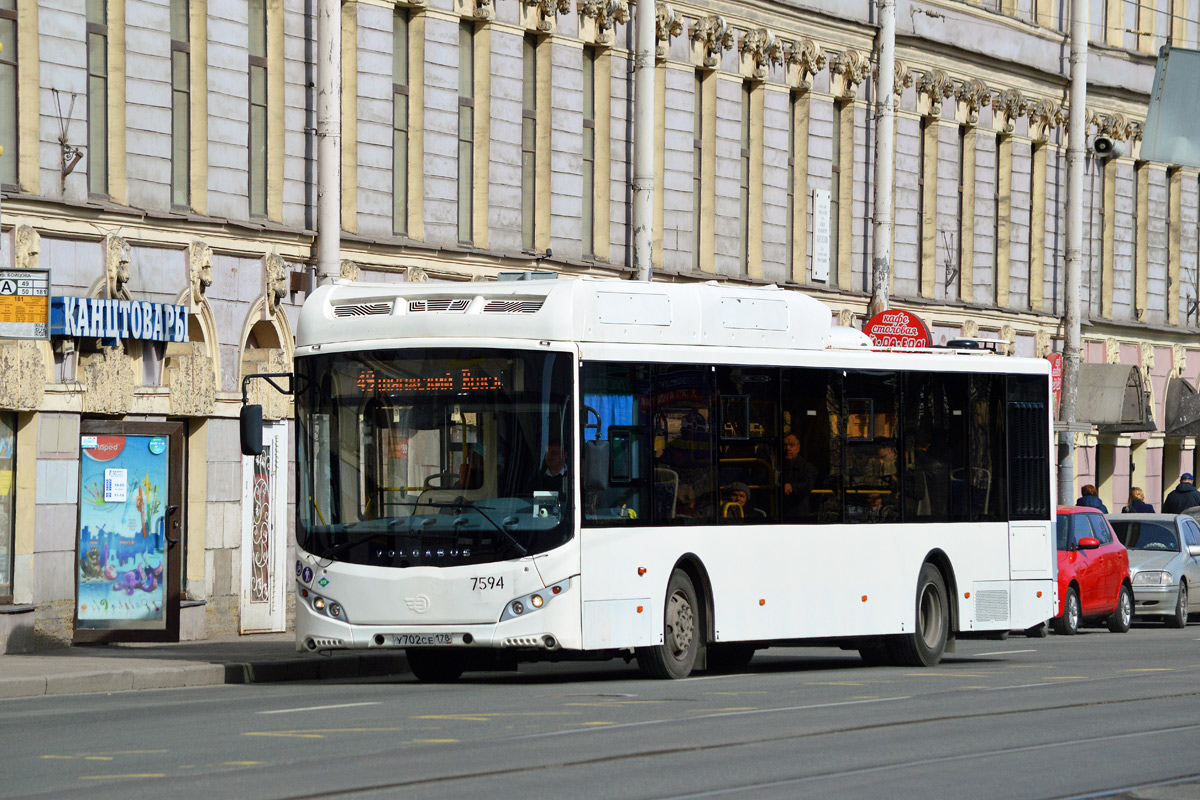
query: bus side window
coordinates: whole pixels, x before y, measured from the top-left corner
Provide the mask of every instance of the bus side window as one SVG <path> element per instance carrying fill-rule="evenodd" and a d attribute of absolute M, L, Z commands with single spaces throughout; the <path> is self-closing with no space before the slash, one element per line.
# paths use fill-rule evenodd
<path fill-rule="evenodd" d="M 652 484 L 646 466 L 649 462 L 649 370 L 643 365 L 596 362 L 585 362 L 581 367 L 581 382 L 583 391 L 581 475 L 582 480 L 583 524 L 588 527 L 600 527 L 650 524 Z"/>
<path fill-rule="evenodd" d="M 969 519 L 967 500 L 967 381 L 965 375 L 933 372 L 914 372 L 904 375 L 904 521 L 965 521 Z"/>
<path fill-rule="evenodd" d="M 653 419 L 654 525 L 682 525 L 714 522 L 717 516 L 718 497 L 714 467 L 716 459 L 714 440 L 716 424 L 712 367 L 700 365 L 656 365 L 653 369 Z M 679 498 L 685 486 L 693 501 L 683 514 Z"/>
<path fill-rule="evenodd" d="M 783 370 L 781 384 L 783 415 L 781 473 L 782 515 L 784 523 L 839 523 L 843 517 L 843 445 L 845 418 L 841 410 L 842 394 L 840 373 L 830 370 L 794 368 Z"/>
<path fill-rule="evenodd" d="M 849 373 L 844 379 L 846 417 L 845 460 L 847 475 L 846 502 L 846 522 L 900 521 L 900 482 L 898 406 L 899 379 L 896 372 L 864 371 Z"/>
<path fill-rule="evenodd" d="M 779 474 L 779 370 L 774 368 L 730 366 L 719 366 L 716 373 L 721 421 L 719 430 L 718 477 L 720 501 L 720 518 L 722 522 L 778 522 L 780 518 Z"/>
<path fill-rule="evenodd" d="M 1004 423 L 1005 376 L 992 375 L 972 375 L 969 380 L 970 386 L 968 433 L 969 461 L 967 494 L 971 521 L 1007 521 L 1007 501 Z"/>

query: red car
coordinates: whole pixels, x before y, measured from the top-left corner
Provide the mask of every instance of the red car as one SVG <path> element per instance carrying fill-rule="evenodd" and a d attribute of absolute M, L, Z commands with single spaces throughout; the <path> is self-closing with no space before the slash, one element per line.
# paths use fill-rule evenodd
<path fill-rule="evenodd" d="M 1059 614 L 1050 624 L 1057 634 L 1073 635 L 1084 620 L 1105 620 L 1110 631 L 1127 632 L 1133 617 L 1133 598 L 1127 552 L 1103 514 L 1095 508 L 1059 506 L 1057 510 L 1057 547 Z"/>

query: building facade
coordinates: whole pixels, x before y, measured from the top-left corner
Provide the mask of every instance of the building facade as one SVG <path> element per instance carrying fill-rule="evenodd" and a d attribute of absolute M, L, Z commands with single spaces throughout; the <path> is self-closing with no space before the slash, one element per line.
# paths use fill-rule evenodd
<path fill-rule="evenodd" d="M 177 501 L 139 506 L 143 533 L 178 551 L 181 636 L 282 629 L 287 621 L 291 491 L 288 399 L 255 382 L 247 391 L 264 402 L 276 456 L 256 462 L 237 451 L 237 418 L 245 374 L 290 370 L 293 316 L 315 280 L 317 12 L 302 0 L 0 0 L 0 268 L 50 270 L 51 294 L 76 313 L 45 341 L 0 341 L 0 616 L 11 649 L 69 639 L 86 622 L 80 587 L 98 541 L 92 515 L 116 503 L 89 483 L 98 436 L 178 433 L 170 468 L 182 481 Z M 352 280 L 483 280 L 534 264 L 569 274 L 631 276 L 632 10 L 623 0 L 361 0 L 342 3 L 342 277 Z M 874 150 L 873 93 L 874 8 L 867 0 L 760 4 L 718 1 L 657 5 L 654 279 L 779 283 L 814 295 L 844 324 L 862 324 L 871 288 Z M 1060 349 L 1064 278 L 1067 63 L 1065 0 L 928 1 L 897 6 L 895 241 L 891 303 L 922 315 L 939 341 L 965 336 L 1005 339 L 1017 355 L 1042 357 Z M 1182 470 L 1194 470 L 1195 433 L 1171 417 L 1167 394 L 1186 394 L 1200 373 L 1199 172 L 1140 159 L 1140 136 L 1159 45 L 1198 46 L 1200 0 L 1090 0 L 1089 131 L 1121 142 L 1122 156 L 1087 159 L 1083 295 L 1085 360 L 1128 367 L 1108 392 L 1143 403 L 1134 420 L 1098 410 L 1080 441 L 1076 471 L 1113 508 L 1136 483 L 1156 506 Z M 186 337 L 119 330 L 131 307 L 180 317 Z M 93 578 L 146 590 L 155 565 L 133 559 Z"/>

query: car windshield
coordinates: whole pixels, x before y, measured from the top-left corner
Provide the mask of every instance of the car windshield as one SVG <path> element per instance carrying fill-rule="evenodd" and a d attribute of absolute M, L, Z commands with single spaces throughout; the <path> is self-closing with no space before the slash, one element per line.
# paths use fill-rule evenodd
<path fill-rule="evenodd" d="M 301 548 L 322 558 L 380 566 L 453 566 L 516 558 L 554 548 L 571 538 L 572 488 L 565 465 L 570 464 L 572 363 L 570 354 L 476 349 L 430 350 L 369 351 L 308 356 L 296 358 L 296 414 L 298 426 L 298 473 L 297 542 Z"/>
<path fill-rule="evenodd" d="M 1142 550 L 1179 551 L 1179 539 L 1173 523 L 1130 520 L 1110 519 L 1110 523 L 1116 532 L 1119 539 L 1129 549 Z"/>

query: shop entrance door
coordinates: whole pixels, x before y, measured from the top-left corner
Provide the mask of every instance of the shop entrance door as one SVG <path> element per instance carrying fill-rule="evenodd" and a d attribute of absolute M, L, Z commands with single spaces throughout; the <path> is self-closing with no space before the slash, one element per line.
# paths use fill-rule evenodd
<path fill-rule="evenodd" d="M 263 424 L 263 452 L 257 456 L 243 458 L 243 520 L 240 631 L 246 633 L 285 631 L 286 624 L 286 524 L 287 424 L 285 420 Z"/>
<path fill-rule="evenodd" d="M 80 472 L 79 517 L 75 566 L 77 585 L 74 642 L 139 641 L 178 641 L 181 573 L 181 533 L 184 463 L 183 424 L 82 420 L 80 432 Z"/>

